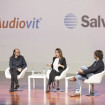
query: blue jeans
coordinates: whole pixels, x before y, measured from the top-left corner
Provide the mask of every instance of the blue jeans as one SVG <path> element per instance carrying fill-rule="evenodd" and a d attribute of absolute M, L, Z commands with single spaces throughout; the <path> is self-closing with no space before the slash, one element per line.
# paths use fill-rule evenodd
<path fill-rule="evenodd" d="M 88 73 L 90 74 L 86 74 L 86 76 L 83 76 L 79 74 L 76 75 L 76 80 L 77 78 L 76 83 L 76 93 L 80 93 L 81 80 L 82 81 L 83 81 L 88 78 L 92 76 L 93 75 L 95 74 L 93 73 Z M 89 69 L 87 67 L 83 66 L 82 65 L 81 70 L 84 70 L 82 71 Z"/>

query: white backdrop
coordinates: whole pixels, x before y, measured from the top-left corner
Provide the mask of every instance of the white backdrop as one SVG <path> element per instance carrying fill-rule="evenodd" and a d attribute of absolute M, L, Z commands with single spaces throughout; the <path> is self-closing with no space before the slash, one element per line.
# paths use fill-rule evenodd
<path fill-rule="evenodd" d="M 83 65 L 89 66 L 94 61 L 93 54 L 95 50 L 100 49 L 104 52 L 105 52 L 105 27 L 85 27 L 85 28 L 81 26 L 82 21 L 81 18 L 84 15 L 88 15 L 89 19 L 88 20 L 92 18 L 96 18 L 96 20 L 99 14 L 104 20 L 105 18 L 105 0 L 16 0 L 18 1 L 12 0 L 0 0 L 0 18 L 1 24 L 4 20 L 8 20 L 10 21 L 14 19 L 14 17 L 19 18 L 19 20 L 24 20 L 24 21 L 28 20 L 29 21 L 34 19 L 32 18 L 40 19 L 41 17 L 41 20 L 39 24 L 39 28 L 22 28 L 24 29 L 18 28 L 19 29 L 13 28 L 14 29 L 6 28 L 0 28 L 0 71 L 5 70 L 6 67 L 8 67 L 8 62 L 14 48 L 18 48 L 20 49 L 22 54 L 25 58 L 27 62 L 29 70 L 35 69 L 35 71 L 42 71 L 42 68 L 46 66 L 44 65 L 47 63 L 51 63 L 52 61 L 52 57 L 54 56 L 54 52 L 57 47 L 61 48 L 63 52 L 63 54 L 67 61 L 67 63 L 70 69 L 69 72 L 71 73 L 75 73 L 78 67 L 82 66 Z M 74 13 L 78 20 L 77 26 L 73 29 L 68 29 L 64 24 L 64 20 L 65 16 L 69 13 Z"/>

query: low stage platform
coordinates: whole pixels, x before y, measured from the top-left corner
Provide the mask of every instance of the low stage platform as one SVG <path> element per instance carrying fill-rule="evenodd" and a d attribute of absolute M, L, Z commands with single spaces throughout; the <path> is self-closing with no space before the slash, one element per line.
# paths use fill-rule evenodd
<path fill-rule="evenodd" d="M 31 89 L 30 93 L 28 90 L 28 75 L 32 74 L 30 73 L 26 73 L 25 77 L 23 79 L 19 80 L 20 88 L 24 90 L 22 91 L 16 91 L 11 93 L 9 92 L 10 84 L 10 80 L 6 79 L 5 77 L 5 73 L 1 71 L 0 74 L 0 105 L 104 105 L 105 103 L 105 76 L 103 79 L 101 84 L 99 84 L 95 85 L 95 93 L 99 94 L 99 96 L 86 96 L 87 93 L 88 95 L 88 85 L 83 83 L 82 84 L 82 93 L 81 97 L 74 97 L 76 98 L 69 97 L 69 94 L 73 92 L 75 89 L 75 82 L 69 82 L 69 91 L 68 93 L 62 92 L 53 92 L 47 93 L 43 91 L 43 80 L 40 80 L 36 81 L 36 89 Z M 60 85 L 61 89 L 64 89 L 65 87 L 64 80 L 62 80 L 61 82 L 60 80 Z"/>

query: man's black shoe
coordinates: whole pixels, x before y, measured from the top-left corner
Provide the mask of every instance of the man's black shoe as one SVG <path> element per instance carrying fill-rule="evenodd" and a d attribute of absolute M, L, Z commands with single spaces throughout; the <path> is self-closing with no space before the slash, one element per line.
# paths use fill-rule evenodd
<path fill-rule="evenodd" d="M 10 89 L 9 92 L 14 92 L 14 89 Z"/>

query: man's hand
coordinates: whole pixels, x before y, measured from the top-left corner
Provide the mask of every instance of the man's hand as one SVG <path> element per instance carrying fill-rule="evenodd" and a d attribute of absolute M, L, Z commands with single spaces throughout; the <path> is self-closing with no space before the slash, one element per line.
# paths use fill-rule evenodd
<path fill-rule="evenodd" d="M 78 73 L 82 74 L 83 72 L 83 70 L 79 69 L 78 68 Z"/>
<path fill-rule="evenodd" d="M 23 70 L 20 68 L 18 68 L 18 71 L 21 72 Z"/>

